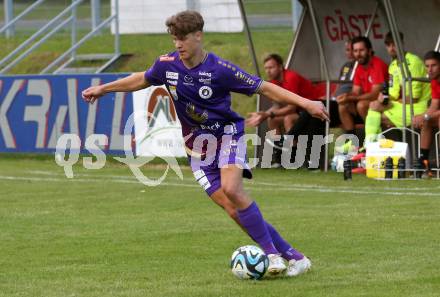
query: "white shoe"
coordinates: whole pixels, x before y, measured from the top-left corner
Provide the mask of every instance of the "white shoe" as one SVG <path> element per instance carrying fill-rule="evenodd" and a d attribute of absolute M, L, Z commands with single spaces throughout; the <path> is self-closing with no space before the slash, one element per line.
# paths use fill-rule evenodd
<path fill-rule="evenodd" d="M 286 273 L 287 276 L 291 277 L 299 275 L 304 273 L 311 269 L 312 264 L 310 260 L 310 259 L 304 256 L 304 258 L 300 260 L 295 260 L 293 259 L 289 261 Z"/>
<path fill-rule="evenodd" d="M 287 268 L 285 264 L 284 260 L 280 255 L 276 254 L 269 254 L 268 256 L 269 264 L 267 272 L 271 275 L 277 275 L 284 272 L 286 269 Z"/>

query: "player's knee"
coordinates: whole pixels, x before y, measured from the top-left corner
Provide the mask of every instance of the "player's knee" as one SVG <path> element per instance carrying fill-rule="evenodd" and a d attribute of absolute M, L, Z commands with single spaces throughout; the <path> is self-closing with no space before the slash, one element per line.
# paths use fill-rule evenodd
<path fill-rule="evenodd" d="M 244 192 L 239 187 L 234 184 L 224 184 L 226 185 L 222 185 L 222 189 L 228 198 L 234 205 L 234 207 L 240 207 L 248 203 L 248 198 Z"/>
<path fill-rule="evenodd" d="M 371 103 L 373 103 L 376 101 L 371 102 L 366 100 L 360 100 L 359 102 L 358 100 L 357 107 L 359 109 L 368 109 Z"/>
<path fill-rule="evenodd" d="M 369 108 L 370 102 L 366 100 L 362 100 L 358 102 L 356 106 L 357 112 L 361 115 L 363 115 L 367 113 Z"/>
<path fill-rule="evenodd" d="M 235 184 L 225 183 L 227 184 L 222 184 L 222 189 L 226 196 L 230 199 L 236 200 L 233 198 L 236 198 L 237 194 L 237 186 L 236 188 Z"/>

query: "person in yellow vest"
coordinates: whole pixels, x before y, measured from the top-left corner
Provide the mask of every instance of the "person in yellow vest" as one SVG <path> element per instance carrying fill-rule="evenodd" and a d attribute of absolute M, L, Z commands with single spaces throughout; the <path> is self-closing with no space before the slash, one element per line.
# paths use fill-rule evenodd
<path fill-rule="evenodd" d="M 402 103 L 403 83 L 403 79 L 401 71 L 401 66 L 397 59 L 397 48 L 392 36 L 391 32 L 387 33 L 384 41 L 388 53 L 393 60 L 389 66 L 389 84 L 388 88 L 389 98 L 388 103 L 384 98 L 383 94 L 380 94 L 377 100 L 371 102 L 365 122 L 365 144 L 377 140 L 377 134 L 382 133 L 382 125 L 387 128 L 392 127 L 403 127 L 403 107 Z M 411 125 L 411 118 L 409 93 L 411 86 L 414 105 L 414 115 L 424 114 L 427 110 L 429 101 L 431 97 L 431 91 L 429 83 L 416 81 L 412 81 L 412 86 L 407 82 L 405 87 L 406 97 L 406 126 Z M 405 58 L 408 65 L 409 71 L 412 77 L 426 77 L 427 73 L 422 59 L 415 55 L 409 52 L 405 52 Z M 399 32 L 401 40 L 403 41 L 403 34 Z"/>

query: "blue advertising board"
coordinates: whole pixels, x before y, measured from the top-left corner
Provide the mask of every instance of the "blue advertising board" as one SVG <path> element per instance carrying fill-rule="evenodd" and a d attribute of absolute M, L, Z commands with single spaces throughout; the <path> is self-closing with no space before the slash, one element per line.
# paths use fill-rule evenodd
<path fill-rule="evenodd" d="M 133 111 L 132 93 L 109 93 L 93 104 L 86 103 L 81 96 L 81 92 L 89 86 L 102 84 L 129 75 L 122 73 L 117 74 L 57 75 L 34 75 L 12 76 L 0 76 L 0 152 L 14 152 L 51 153 L 55 151 L 58 138 L 64 134 L 77 134 L 81 140 L 81 151 L 85 153 L 84 144 L 88 136 L 95 134 L 107 135 L 108 145 L 103 149 L 106 153 L 115 154 L 123 154 L 124 125 Z"/>

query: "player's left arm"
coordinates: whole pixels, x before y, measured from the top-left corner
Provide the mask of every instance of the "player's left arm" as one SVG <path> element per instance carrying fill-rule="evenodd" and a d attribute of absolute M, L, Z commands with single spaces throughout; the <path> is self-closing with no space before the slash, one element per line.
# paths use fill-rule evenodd
<path fill-rule="evenodd" d="M 289 91 L 269 82 L 263 81 L 262 82 L 258 90 L 258 94 L 263 95 L 275 102 L 293 105 L 296 105 L 304 109 L 314 117 L 324 120 L 329 121 L 329 116 L 324 105 L 320 102 L 316 101 L 312 101 Z"/>

